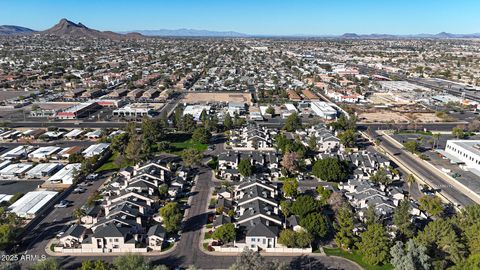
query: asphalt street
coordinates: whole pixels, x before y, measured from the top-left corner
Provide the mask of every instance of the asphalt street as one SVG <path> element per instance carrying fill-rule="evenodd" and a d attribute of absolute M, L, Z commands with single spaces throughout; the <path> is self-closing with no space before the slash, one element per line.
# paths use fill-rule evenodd
<path fill-rule="evenodd" d="M 455 200 L 460 204 L 464 206 L 470 205 L 475 203 L 474 201 L 464 194 L 458 190 L 445 180 L 440 177 L 436 177 L 436 172 L 432 171 L 433 169 L 428 167 L 414 159 L 407 153 L 402 149 L 385 139 L 381 139 L 381 146 L 395 156 L 400 162 L 414 172 L 428 183 L 431 183 L 432 188 L 439 189 L 449 196 Z"/>

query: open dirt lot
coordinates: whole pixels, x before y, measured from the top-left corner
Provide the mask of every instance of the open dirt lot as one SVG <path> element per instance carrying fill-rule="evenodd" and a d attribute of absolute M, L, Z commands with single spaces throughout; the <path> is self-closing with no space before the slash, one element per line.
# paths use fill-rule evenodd
<path fill-rule="evenodd" d="M 252 98 L 250 93 L 187 93 L 181 102 L 188 103 L 202 103 L 211 102 L 209 103 L 218 102 L 240 102 L 250 104 Z"/>
<path fill-rule="evenodd" d="M 423 123 L 442 122 L 442 119 L 438 118 L 434 113 L 403 113 L 391 111 L 380 111 L 378 112 L 363 112 L 359 114 L 360 121 L 368 123 L 380 122 L 384 123 L 388 122 L 403 123 L 412 122 Z"/>

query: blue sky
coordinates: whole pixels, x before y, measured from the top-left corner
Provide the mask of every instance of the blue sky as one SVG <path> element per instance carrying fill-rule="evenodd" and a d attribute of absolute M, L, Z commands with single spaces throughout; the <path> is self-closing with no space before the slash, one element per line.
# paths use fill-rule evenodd
<path fill-rule="evenodd" d="M 5 24 L 24 26 L 38 30 L 43 30 L 50 27 L 63 17 L 76 22 L 80 22 L 94 29 L 116 31 L 190 28 L 223 31 L 236 31 L 251 34 L 262 34 L 281 35 L 304 34 L 322 35 L 329 34 L 342 34 L 346 32 L 403 34 L 450 32 L 455 33 L 480 33 L 480 1 L 476 0 L 308 0 L 222 0 L 171 0 L 167 1 L 139 0 L 61 0 L 1 0 L 0 25 Z"/>

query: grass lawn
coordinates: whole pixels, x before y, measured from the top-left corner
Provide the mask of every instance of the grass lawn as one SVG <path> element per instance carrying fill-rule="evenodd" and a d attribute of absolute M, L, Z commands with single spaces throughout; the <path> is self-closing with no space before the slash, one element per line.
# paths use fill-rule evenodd
<path fill-rule="evenodd" d="M 209 244 L 210 243 L 207 242 L 203 243 L 203 246 L 204 250 L 208 251 L 208 248 Z"/>
<path fill-rule="evenodd" d="M 212 234 L 214 234 L 208 231 L 206 231 L 205 234 L 204 239 L 211 239 L 212 238 Z"/>
<path fill-rule="evenodd" d="M 123 164 L 120 166 L 116 165 L 114 162 L 117 157 L 119 154 L 118 152 L 114 152 L 110 157 L 103 165 L 96 170 L 97 174 L 99 172 L 115 170 L 119 170 L 120 168 L 129 166 L 134 164 Z"/>
<path fill-rule="evenodd" d="M 423 131 L 399 131 L 401 132 L 396 133 L 400 135 L 417 134 L 427 136 L 431 136 L 432 134 L 432 132 L 428 131 L 427 132 Z"/>
<path fill-rule="evenodd" d="M 359 264 L 362 267 L 367 270 L 390 270 L 394 267 L 390 264 L 383 265 L 381 266 L 371 265 L 363 261 L 363 259 L 361 255 L 356 252 L 351 252 L 353 253 L 346 252 L 338 248 L 324 248 L 324 252 L 328 255 L 331 256 L 335 256 L 342 257 L 355 262 Z"/>
<path fill-rule="evenodd" d="M 207 150 L 208 146 L 207 144 L 203 144 L 195 142 L 191 139 L 191 134 L 183 133 L 171 133 L 167 135 L 165 140 L 169 142 L 172 149 L 169 152 L 173 154 L 181 154 L 181 152 L 185 149 L 194 149 L 198 150 L 202 152 L 206 150 Z"/>

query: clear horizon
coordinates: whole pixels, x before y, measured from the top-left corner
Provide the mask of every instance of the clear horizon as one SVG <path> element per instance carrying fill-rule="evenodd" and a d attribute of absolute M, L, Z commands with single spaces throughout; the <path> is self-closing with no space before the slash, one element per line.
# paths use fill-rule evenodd
<path fill-rule="evenodd" d="M 215 0 L 216 1 L 144 1 L 104 0 L 99 3 L 91 0 L 66 2 L 57 0 L 43 1 L 26 0 L 22 1 L 8 0 L 3 3 L 0 13 L 0 25 L 13 25 L 26 27 L 36 30 L 45 30 L 57 23 L 63 17 L 76 23 L 81 22 L 92 29 L 117 31 L 150 30 L 168 29 L 173 30 L 185 28 L 190 29 L 214 31 L 231 31 L 254 35 L 340 35 L 346 33 L 369 34 L 386 34 L 403 35 L 427 33 L 432 34 L 443 32 L 462 34 L 480 33 L 480 17 L 477 13 L 480 9 L 480 2 L 464 0 L 453 1 L 443 0 L 424 0 L 419 3 L 413 0 L 395 1 L 366 0 L 360 1 L 349 0 L 337 1 L 317 1 L 313 3 L 305 0 L 300 0 L 295 2 L 266 0 L 259 3 L 249 0 L 240 2 Z"/>

